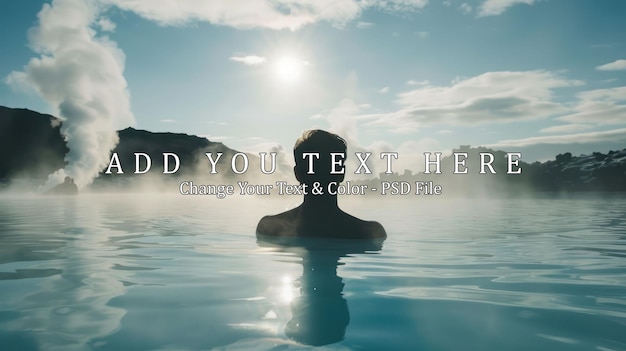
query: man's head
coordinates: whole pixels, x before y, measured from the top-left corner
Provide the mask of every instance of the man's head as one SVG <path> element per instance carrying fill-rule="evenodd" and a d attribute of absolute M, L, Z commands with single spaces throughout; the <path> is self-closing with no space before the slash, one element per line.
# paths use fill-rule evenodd
<path fill-rule="evenodd" d="M 331 170 L 331 153 L 343 153 L 344 157 L 340 158 L 345 162 L 345 158 L 347 146 L 345 140 L 335 134 L 327 132 L 323 130 L 316 129 L 303 132 L 302 136 L 298 138 L 294 146 L 294 156 L 296 165 L 294 169 L 296 177 L 301 183 L 310 184 L 316 181 L 326 184 L 330 182 L 341 182 L 344 178 L 344 174 L 330 174 Z M 308 168 L 308 160 L 302 157 L 304 153 L 319 153 L 320 158 L 315 160 L 314 174 L 307 174 Z"/>

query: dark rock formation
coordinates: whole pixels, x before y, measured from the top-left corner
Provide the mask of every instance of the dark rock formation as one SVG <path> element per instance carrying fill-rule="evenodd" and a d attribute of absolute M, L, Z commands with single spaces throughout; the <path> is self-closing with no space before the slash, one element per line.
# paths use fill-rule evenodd
<path fill-rule="evenodd" d="M 13 109 L 0 106 L 0 178 L 5 180 L 18 177 L 37 178 L 45 178 L 51 173 L 65 166 L 64 157 L 68 150 L 59 130 L 59 120 L 52 116 L 24 109 Z"/>

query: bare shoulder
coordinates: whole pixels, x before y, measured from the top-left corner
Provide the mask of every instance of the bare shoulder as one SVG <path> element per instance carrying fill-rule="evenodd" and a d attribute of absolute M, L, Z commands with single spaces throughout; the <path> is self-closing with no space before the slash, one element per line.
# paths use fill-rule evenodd
<path fill-rule="evenodd" d="M 257 225 L 256 232 L 257 235 L 274 236 L 279 236 L 284 235 L 292 231 L 294 225 L 295 217 L 294 210 L 290 210 L 276 215 L 267 215 L 261 218 Z"/>
<path fill-rule="evenodd" d="M 383 239 L 387 237 L 386 232 L 384 228 L 379 222 L 363 220 L 353 216 L 344 212 L 345 216 L 349 219 L 349 227 L 354 228 L 355 237 L 373 239 Z"/>
<path fill-rule="evenodd" d="M 364 237 L 372 239 L 383 239 L 387 237 L 386 232 L 384 228 L 380 223 L 375 221 L 370 221 L 360 220 L 360 231 Z"/>
<path fill-rule="evenodd" d="M 280 220 L 277 215 L 267 215 L 262 218 L 257 225 L 256 233 L 262 235 L 278 235 L 281 231 L 282 224 Z"/>
<path fill-rule="evenodd" d="M 367 228 L 367 232 L 370 233 L 370 237 L 373 238 L 386 238 L 387 234 L 384 228 L 379 222 L 373 221 L 365 221 Z"/>

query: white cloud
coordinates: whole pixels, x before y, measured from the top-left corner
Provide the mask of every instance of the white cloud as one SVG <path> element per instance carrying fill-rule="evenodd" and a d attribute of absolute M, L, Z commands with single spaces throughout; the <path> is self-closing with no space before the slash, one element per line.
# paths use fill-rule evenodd
<path fill-rule="evenodd" d="M 358 22 L 356 26 L 357 28 L 362 29 L 370 28 L 370 27 L 374 26 L 374 23 L 368 22 Z"/>
<path fill-rule="evenodd" d="M 365 8 L 378 8 L 386 11 L 400 13 L 420 9 L 427 5 L 428 0 L 277 0 L 273 1 L 259 0 L 247 0 L 244 5 L 240 1 L 224 0 L 201 1 L 197 0 L 98 0 L 107 5 L 114 5 L 124 10 L 132 11 L 143 17 L 163 25 L 179 25 L 194 21 L 202 21 L 239 28 L 253 28 L 257 27 L 275 29 L 288 29 L 295 30 L 306 25 L 321 21 L 328 21 L 340 27 L 359 16 Z"/>
<path fill-rule="evenodd" d="M 459 124 L 504 123 L 522 120 L 545 118 L 558 114 L 568 112 L 568 108 L 562 103 L 553 101 L 553 89 L 582 85 L 580 81 L 568 80 L 546 71 L 506 72 L 489 72 L 475 77 L 453 81 L 450 86 L 426 86 L 398 95 L 399 110 L 388 113 L 362 116 L 361 118 L 369 120 L 368 124 L 389 127 L 392 131 L 406 133 L 415 131 L 418 127 L 439 124 Z"/>
<path fill-rule="evenodd" d="M 249 28 L 258 27 L 274 29 L 289 29 L 294 30 L 317 21 L 326 20 L 341 25 L 359 16 L 362 10 L 358 3 L 354 0 L 280 0 L 276 1 L 248 0 L 244 5 L 237 1 L 223 0 L 207 1 L 183 0 L 100 0 L 106 3 L 115 5 L 122 9 L 132 11 L 143 17 L 163 25 L 179 25 L 194 21 L 204 21 L 219 25 L 224 25 L 239 28 Z"/>
<path fill-rule="evenodd" d="M 484 145 L 487 147 L 495 148 L 518 147 L 522 147 L 543 144 L 585 144 L 603 142 L 626 142 L 626 128 L 622 128 L 605 131 L 601 131 L 562 135 L 543 136 L 509 140 L 503 140 L 491 145 Z"/>
<path fill-rule="evenodd" d="M 587 123 L 599 125 L 613 125 L 626 124 L 626 86 L 613 88 L 600 89 L 582 92 L 577 95 L 578 101 L 574 107 L 574 112 L 558 118 L 559 120 L 571 123 L 583 124 Z"/>
<path fill-rule="evenodd" d="M 360 2 L 366 7 L 376 7 L 381 8 L 387 11 L 401 13 L 415 11 L 424 8 L 428 4 L 429 0 L 365 0 Z"/>
<path fill-rule="evenodd" d="M 378 90 L 379 93 L 384 94 L 388 93 L 390 91 L 390 87 L 386 86 L 387 87 L 384 87 Z"/>
<path fill-rule="evenodd" d="M 114 23 L 109 19 L 105 17 L 100 17 L 97 21 L 96 23 L 100 28 L 102 31 L 109 32 L 113 32 L 116 28 L 116 24 Z"/>
<path fill-rule="evenodd" d="M 267 60 L 265 57 L 253 55 L 249 55 L 247 56 L 235 56 L 228 58 L 232 61 L 239 62 L 247 65 L 254 66 L 264 64 Z"/>
<path fill-rule="evenodd" d="M 13 71 L 3 79 L 3 82 L 9 86 L 14 91 L 32 94 L 39 94 L 38 89 L 30 80 L 30 79 L 25 72 Z"/>
<path fill-rule="evenodd" d="M 421 81 L 411 80 L 413 79 L 406 81 L 406 84 L 411 86 L 418 85 L 426 85 L 430 84 L 430 81 L 426 80 Z"/>
<path fill-rule="evenodd" d="M 596 70 L 608 71 L 625 70 L 626 70 L 626 59 L 620 59 L 613 62 L 602 65 L 596 67 Z"/>
<path fill-rule="evenodd" d="M 161 122 L 166 123 L 174 123 L 178 121 L 174 119 L 173 119 L 162 119 Z"/>
<path fill-rule="evenodd" d="M 468 14 L 471 13 L 473 9 L 472 6 L 467 3 L 463 3 L 459 6 L 459 10 L 464 14 Z"/>
<path fill-rule="evenodd" d="M 524 4 L 531 5 L 537 1 L 535 0 L 485 0 L 480 7 L 479 12 L 479 16 L 486 16 L 499 15 L 505 12 L 509 8 L 515 5 L 520 4 Z"/>
<path fill-rule="evenodd" d="M 585 130 L 590 129 L 593 127 L 591 125 L 579 124 L 567 124 L 563 125 L 559 125 L 550 127 L 543 128 L 538 132 L 543 133 L 570 133 Z"/>
<path fill-rule="evenodd" d="M 426 31 L 418 31 L 414 33 L 421 39 L 424 39 L 428 37 L 430 33 Z"/>

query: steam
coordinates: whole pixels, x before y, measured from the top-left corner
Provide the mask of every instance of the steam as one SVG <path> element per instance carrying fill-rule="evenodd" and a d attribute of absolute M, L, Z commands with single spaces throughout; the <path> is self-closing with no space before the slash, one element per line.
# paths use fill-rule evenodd
<path fill-rule="evenodd" d="M 5 79 L 11 86 L 31 88 L 56 109 L 56 113 L 63 121 L 61 132 L 67 143 L 69 151 L 65 158 L 67 166 L 50 175 L 42 191 L 62 182 L 66 175 L 74 178 L 78 187 L 82 188 L 89 184 L 108 163 L 110 153 L 118 141 L 117 130 L 135 123 L 131 112 L 126 80 L 123 75 L 125 56 L 118 46 L 106 36 L 99 35 L 93 27 L 109 20 L 98 17 L 99 9 L 95 2 L 80 0 L 54 0 L 51 5 L 45 4 L 38 15 L 38 25 L 29 31 L 29 43 L 34 52 L 41 56 L 31 59 L 21 72 L 13 72 Z"/>

